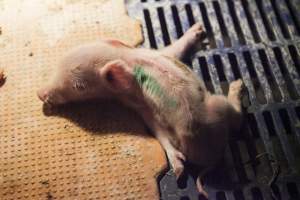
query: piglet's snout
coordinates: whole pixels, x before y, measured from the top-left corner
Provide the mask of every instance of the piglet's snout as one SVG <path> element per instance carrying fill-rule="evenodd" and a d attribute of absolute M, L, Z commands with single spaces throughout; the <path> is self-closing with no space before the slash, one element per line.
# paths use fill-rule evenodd
<path fill-rule="evenodd" d="M 37 91 L 37 95 L 41 101 L 46 102 L 48 96 L 48 92 L 46 90 L 42 89 L 41 89 Z"/>

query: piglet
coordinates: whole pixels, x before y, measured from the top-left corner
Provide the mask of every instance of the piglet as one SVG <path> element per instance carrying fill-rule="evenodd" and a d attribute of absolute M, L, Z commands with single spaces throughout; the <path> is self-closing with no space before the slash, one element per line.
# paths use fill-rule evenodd
<path fill-rule="evenodd" d="M 39 98 L 45 103 L 54 105 L 97 98 L 118 100 L 127 106 L 133 109 L 139 114 L 158 140 L 164 149 L 177 178 L 181 175 L 184 169 L 183 161 L 188 161 L 205 169 L 211 169 L 222 158 L 229 132 L 239 130 L 241 122 L 241 101 L 242 81 L 238 80 L 230 83 L 228 96 L 209 94 L 203 83 L 192 70 L 180 61 L 191 48 L 204 39 L 205 34 L 200 24 L 196 23 L 178 40 L 171 45 L 159 51 L 140 48 L 133 48 L 117 40 L 105 40 L 81 46 L 72 50 L 62 60 L 51 82 L 37 92 Z M 197 180 L 197 185 L 199 190 L 203 195 L 207 196 L 201 185 L 202 171 Z"/>

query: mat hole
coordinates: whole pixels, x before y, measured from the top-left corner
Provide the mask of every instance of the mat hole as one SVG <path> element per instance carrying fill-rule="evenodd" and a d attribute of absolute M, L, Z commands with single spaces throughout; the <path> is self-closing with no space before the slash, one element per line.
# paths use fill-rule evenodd
<path fill-rule="evenodd" d="M 247 0 L 241 0 L 242 5 L 244 9 L 248 23 L 255 42 L 257 43 L 261 42 L 261 40 L 255 24 L 249 8 L 249 4 Z"/>
<path fill-rule="evenodd" d="M 279 66 L 281 72 L 286 83 L 287 89 L 292 99 L 294 99 L 294 100 L 299 98 L 299 96 L 294 85 L 290 75 L 287 69 L 287 67 L 285 63 L 283 58 L 282 53 L 279 47 L 274 47 L 276 48 L 273 48 L 274 53 Z"/>
<path fill-rule="evenodd" d="M 239 66 L 237 60 L 237 59 L 234 53 L 229 53 L 227 54 L 229 59 L 229 60 L 232 70 L 232 71 L 234 75 L 235 79 L 237 79 L 241 78 L 241 75 L 240 70 L 238 66 Z"/>
<path fill-rule="evenodd" d="M 267 33 L 268 38 L 272 41 L 274 41 L 276 39 L 272 28 L 271 27 L 271 26 L 268 20 L 265 12 L 263 8 L 263 1 L 259 0 L 255 0 L 257 6 L 263 22 L 265 29 Z"/>
<path fill-rule="evenodd" d="M 290 182 L 286 184 L 288 185 L 287 186 L 288 192 L 291 198 L 296 199 L 298 199 L 300 197 L 299 194 L 299 193 L 296 183 Z"/>
<path fill-rule="evenodd" d="M 268 131 L 270 136 L 276 136 L 276 132 L 274 126 L 273 120 L 271 115 L 269 111 L 264 111 L 263 114 L 264 119 L 267 126 Z"/>
<path fill-rule="evenodd" d="M 245 45 L 246 43 L 246 42 L 243 31 L 242 31 L 239 20 L 237 16 L 235 7 L 234 2 L 235 1 L 230 0 L 226 0 L 226 2 L 227 2 L 230 14 L 231 17 L 234 25 L 234 28 L 237 34 L 240 44 Z"/>
<path fill-rule="evenodd" d="M 217 192 L 216 197 L 217 200 L 226 200 L 226 197 L 224 192 Z"/>
<path fill-rule="evenodd" d="M 208 40 L 209 40 L 210 48 L 213 49 L 211 48 L 216 48 L 216 43 L 212 29 L 208 16 L 206 8 L 204 3 L 202 2 L 203 3 L 199 3 L 199 6 L 203 21 L 206 31 Z"/>
<path fill-rule="evenodd" d="M 263 200 L 263 198 L 262 193 L 258 187 L 255 187 L 251 189 L 251 193 L 253 198 L 253 200 Z"/>
<path fill-rule="evenodd" d="M 157 49 L 157 46 L 154 33 L 152 25 L 152 23 L 149 11 L 146 9 L 143 10 L 143 11 L 146 25 L 148 34 L 148 36 L 151 48 L 153 48 Z"/>
<path fill-rule="evenodd" d="M 170 44 L 170 39 L 168 31 L 166 22 L 163 8 L 162 7 L 158 7 L 157 10 L 160 23 L 163 36 L 164 45 L 166 46 Z"/>

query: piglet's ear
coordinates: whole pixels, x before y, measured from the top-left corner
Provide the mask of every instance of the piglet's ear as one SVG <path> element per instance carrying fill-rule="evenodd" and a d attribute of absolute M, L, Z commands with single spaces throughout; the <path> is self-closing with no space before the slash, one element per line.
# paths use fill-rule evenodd
<path fill-rule="evenodd" d="M 116 90 L 116 92 L 121 91 L 127 91 L 131 89 L 133 84 L 133 77 L 131 73 L 130 74 L 130 69 L 128 65 L 125 61 L 121 60 L 116 60 L 114 61 L 108 62 L 105 66 L 100 69 L 100 73 L 101 77 L 107 85 L 110 88 Z"/>

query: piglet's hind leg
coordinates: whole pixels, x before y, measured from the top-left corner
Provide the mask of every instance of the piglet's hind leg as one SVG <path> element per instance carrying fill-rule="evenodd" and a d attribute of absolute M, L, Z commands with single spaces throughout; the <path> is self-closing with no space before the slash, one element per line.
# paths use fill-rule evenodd
<path fill-rule="evenodd" d="M 177 59 L 182 60 L 186 54 L 188 50 L 190 50 L 196 43 L 204 40 L 205 36 L 205 31 L 204 31 L 202 26 L 200 23 L 196 23 L 178 40 L 171 45 L 161 50 L 161 53 L 166 56 L 177 58 Z"/>
<path fill-rule="evenodd" d="M 166 134 L 168 134 L 168 132 L 157 131 L 155 134 L 156 134 L 156 137 L 159 141 L 163 147 L 166 153 L 170 164 L 174 172 L 177 179 L 181 176 L 184 170 L 184 166 L 183 162 L 186 160 L 185 156 L 170 143 L 169 139 Z"/>
<path fill-rule="evenodd" d="M 196 182 L 196 185 L 199 193 L 205 197 L 207 200 L 208 198 L 208 193 L 204 190 L 203 185 L 203 176 L 204 176 L 212 169 L 208 167 L 208 168 L 203 169 L 198 175 Z"/>

